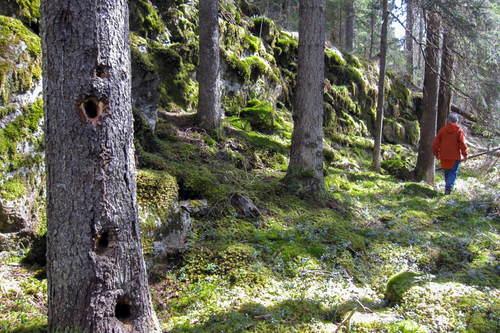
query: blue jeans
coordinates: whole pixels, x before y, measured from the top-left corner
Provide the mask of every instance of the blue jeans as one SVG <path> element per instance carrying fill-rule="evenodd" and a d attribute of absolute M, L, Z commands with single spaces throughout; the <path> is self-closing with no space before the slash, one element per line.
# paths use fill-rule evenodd
<path fill-rule="evenodd" d="M 456 178 L 458 173 L 459 165 L 461 161 L 457 160 L 454 165 L 452 169 L 442 169 L 444 170 L 445 182 L 445 189 L 451 190 L 454 187 Z"/>

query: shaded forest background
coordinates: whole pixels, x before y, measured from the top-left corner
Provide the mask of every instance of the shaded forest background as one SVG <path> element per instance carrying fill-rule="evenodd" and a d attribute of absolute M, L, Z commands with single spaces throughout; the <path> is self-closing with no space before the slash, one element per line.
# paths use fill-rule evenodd
<path fill-rule="evenodd" d="M 130 1 L 133 102 L 138 189 L 143 239 L 155 308 L 164 330 L 174 332 L 246 331 L 271 332 L 334 332 L 349 317 L 352 331 L 394 332 L 449 331 L 492 332 L 499 329 L 499 285 L 498 182 L 497 157 L 486 155 L 465 165 L 454 196 L 447 198 L 430 185 L 408 182 L 415 164 L 422 111 L 423 55 L 425 33 L 421 11 L 427 3 L 414 3 L 413 64 L 409 69 L 404 36 L 395 35 L 397 25 L 406 22 L 406 4 L 391 4 L 392 23 L 390 28 L 381 174 L 370 171 L 376 105 L 381 17 L 379 2 L 327 1 L 327 48 L 325 54 L 324 129 L 324 164 L 327 198 L 316 203 L 294 195 L 280 182 L 287 168 L 297 64 L 297 1 L 220 1 L 223 131 L 210 133 L 196 126 L 194 115 L 197 106 L 198 22 L 197 1 Z M 0 75 L 2 104 L 0 111 L 0 210 L 2 269 L 2 294 L 0 328 L 4 331 L 43 331 L 46 327 L 46 289 L 44 273 L 45 193 L 41 58 L 38 2 L 1 1 Z M 494 3 L 439 2 L 438 10 L 456 38 L 453 95 L 454 110 L 461 112 L 473 154 L 498 145 L 498 9 Z M 436 185 L 443 185 L 439 174 Z"/>

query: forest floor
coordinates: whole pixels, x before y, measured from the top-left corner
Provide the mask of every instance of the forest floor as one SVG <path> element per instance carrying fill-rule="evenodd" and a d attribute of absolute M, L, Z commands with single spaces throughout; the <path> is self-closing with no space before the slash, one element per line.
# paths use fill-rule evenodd
<path fill-rule="evenodd" d="M 163 157 L 167 164 L 163 170 L 173 173 L 183 184 L 181 191 L 188 199 L 208 197 L 212 208 L 208 215 L 194 219 L 194 228 L 186 248 L 176 254 L 156 259 L 150 269 L 150 285 L 156 313 L 165 332 L 500 332 L 500 187 L 497 157 L 487 155 L 462 163 L 455 190 L 450 196 L 443 195 L 443 174 L 436 171 L 436 187 L 402 180 L 388 174 L 370 172 L 370 150 L 354 144 L 340 145 L 336 156 L 326 169 L 328 193 L 321 201 L 294 196 L 280 181 L 284 175 L 284 167 L 268 168 L 277 157 L 278 145 L 269 142 L 252 152 L 246 138 L 235 136 L 216 139 L 216 144 L 199 133 L 189 134 L 186 129 L 175 133 L 171 130 L 159 136 L 159 144 L 168 142 L 168 152 L 154 154 L 137 151 L 150 160 Z M 44 332 L 46 328 L 46 280 L 40 266 L 23 264 L 30 247 L 21 241 L 0 253 L 0 332 Z M 245 217 L 229 203 L 234 195 L 248 195 L 260 210 L 261 216 Z M 415 161 L 415 151 L 405 146 L 383 146 L 386 153 L 411 162 Z M 237 147 L 248 148 L 234 158 Z M 203 179 L 216 184 L 208 188 Z"/>

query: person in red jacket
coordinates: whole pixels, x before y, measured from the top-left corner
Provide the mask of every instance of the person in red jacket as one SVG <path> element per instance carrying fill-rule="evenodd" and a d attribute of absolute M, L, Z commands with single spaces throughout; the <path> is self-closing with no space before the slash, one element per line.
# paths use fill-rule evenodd
<path fill-rule="evenodd" d="M 456 113 L 451 113 L 448 117 L 448 124 L 439 130 L 432 147 L 434 156 L 441 161 L 441 165 L 444 170 L 445 180 L 445 194 L 449 195 L 453 188 L 457 175 L 460 162 L 467 160 L 467 146 L 465 142 L 465 136 L 464 132 L 457 124 L 459 118 Z"/>

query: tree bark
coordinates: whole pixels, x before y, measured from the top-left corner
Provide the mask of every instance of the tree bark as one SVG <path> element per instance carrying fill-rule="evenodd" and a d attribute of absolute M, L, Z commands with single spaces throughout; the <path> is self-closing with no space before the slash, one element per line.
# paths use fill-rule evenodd
<path fill-rule="evenodd" d="M 221 93 L 220 72 L 219 30 L 218 15 L 219 4 L 217 0 L 200 0 L 199 5 L 199 24 L 200 28 L 199 45 L 199 69 L 198 73 L 199 91 L 197 116 L 200 126 L 210 130 L 220 129 L 222 122 Z"/>
<path fill-rule="evenodd" d="M 427 14 L 427 38 L 425 52 L 425 68 L 423 98 L 423 112 L 420 124 L 420 141 L 415 172 L 415 176 L 418 181 L 423 180 L 430 184 L 434 184 L 435 172 L 435 162 L 432 150 L 432 144 L 436 135 L 437 114 L 438 92 L 439 81 L 438 77 L 439 63 L 439 39 L 440 23 L 438 15 L 434 12 L 429 11 Z"/>
<path fill-rule="evenodd" d="M 50 332 L 151 332 L 160 331 L 151 303 L 142 249 L 136 195 L 131 98 L 128 5 L 125 0 L 46 0 L 41 2 L 44 86 L 47 194 L 48 318 Z"/>
<path fill-rule="evenodd" d="M 385 80 L 386 65 L 387 45 L 388 16 L 388 0 L 382 0 L 382 15 L 383 19 L 381 35 L 380 57 L 378 91 L 378 96 L 376 117 L 374 146 L 373 155 L 373 164 L 374 168 L 377 172 L 380 171 L 381 161 L 381 146 L 383 127 L 384 112 Z"/>
<path fill-rule="evenodd" d="M 410 80 L 413 81 L 414 72 L 413 74 L 414 68 L 414 60 L 413 39 L 414 21 L 413 0 L 406 0 L 406 23 L 405 42 L 405 46 L 407 74 Z"/>
<path fill-rule="evenodd" d="M 416 67 L 417 67 L 416 74 L 416 78 L 418 78 L 417 86 L 421 86 L 422 82 L 421 79 L 424 75 L 425 69 L 424 59 L 423 52 L 419 50 L 417 58 L 417 62 Z M 418 12 L 419 12 L 419 38 L 418 36 L 419 45 L 423 45 L 424 36 L 425 32 L 425 19 L 423 11 L 421 7 Z"/>
<path fill-rule="evenodd" d="M 326 0 L 301 0 L 299 4 L 299 36 L 298 67 L 296 96 L 293 119 L 294 123 L 292 138 L 290 160 L 287 176 L 295 184 L 301 184 L 305 191 L 311 194 L 315 191 L 324 192 L 322 132 L 323 114 L 324 68 L 325 24 Z"/>
<path fill-rule="evenodd" d="M 355 42 L 354 44 L 355 38 L 355 1 L 351 0 L 347 5 L 346 19 L 345 26 L 345 41 L 344 48 L 347 52 L 351 52 L 351 54 L 354 50 Z"/>
<path fill-rule="evenodd" d="M 453 47 L 453 37 L 447 32 L 443 34 L 443 46 L 441 62 L 441 68 L 439 89 L 438 106 L 437 131 L 438 131 L 447 124 L 447 118 L 451 111 L 452 97 L 452 92 L 451 85 L 453 78 L 453 73 L 454 59 L 452 51 Z"/>
<path fill-rule="evenodd" d="M 372 1 L 371 5 L 370 14 L 370 42 L 368 55 L 368 59 L 370 59 L 373 57 L 373 53 L 375 33 L 375 26 L 376 14 L 374 6 Z"/>

